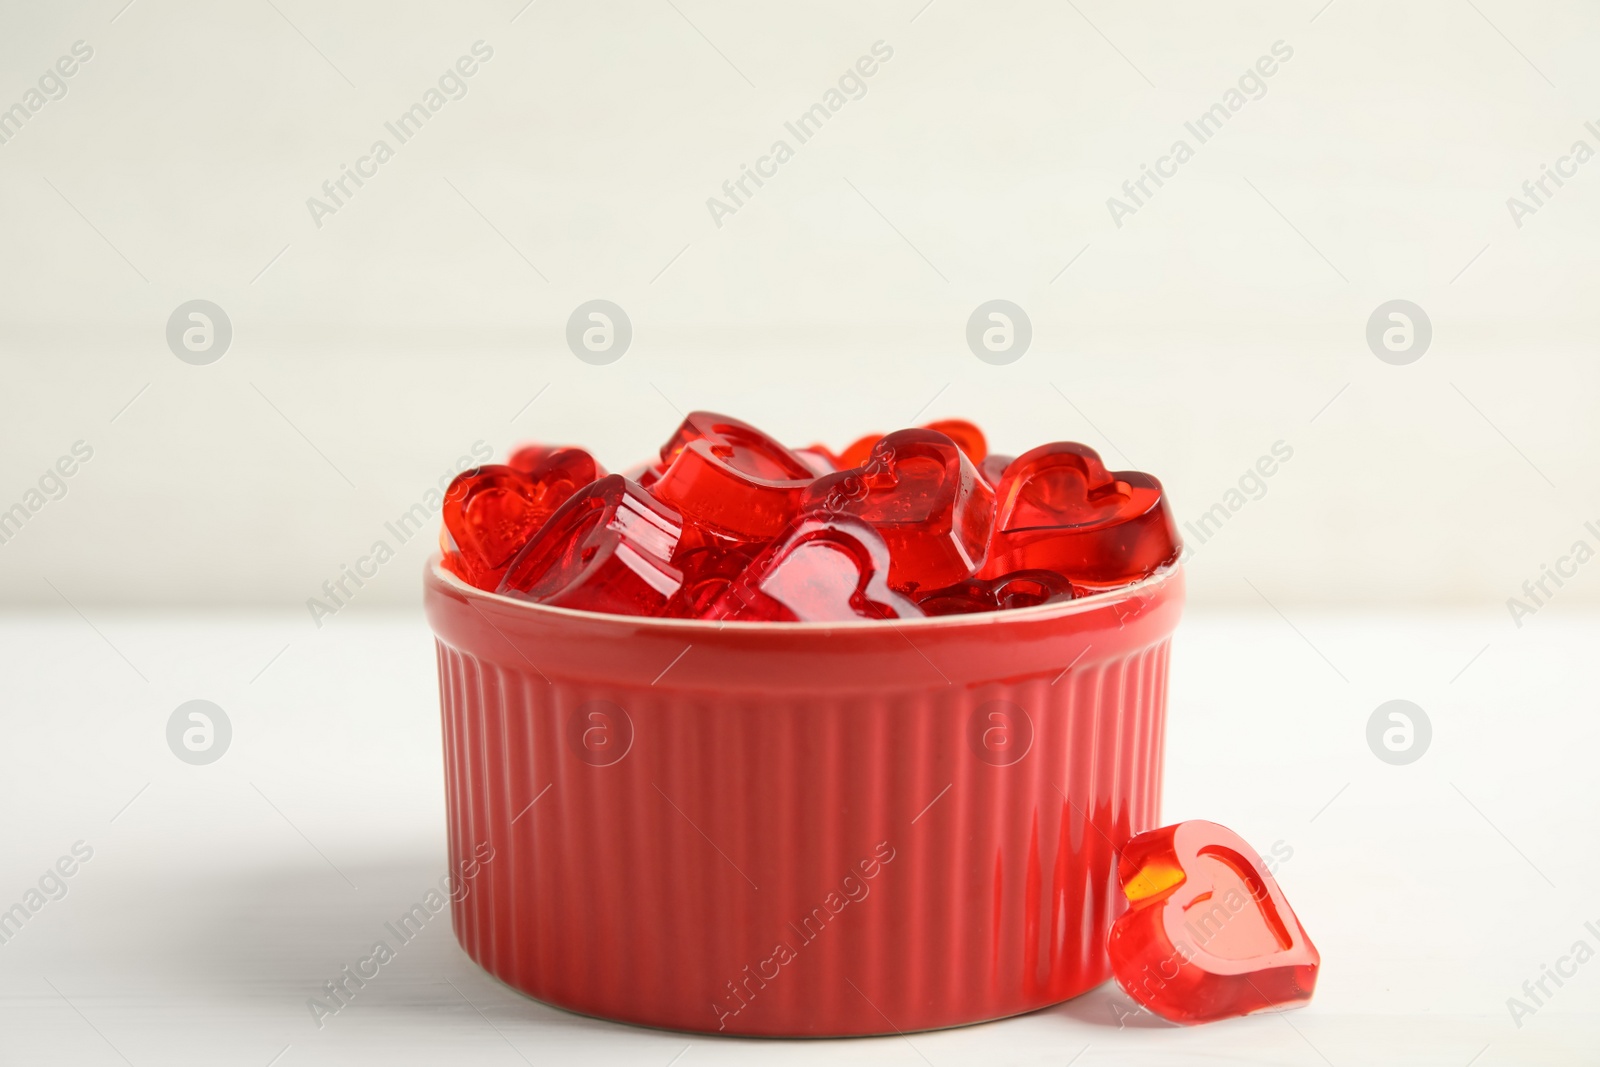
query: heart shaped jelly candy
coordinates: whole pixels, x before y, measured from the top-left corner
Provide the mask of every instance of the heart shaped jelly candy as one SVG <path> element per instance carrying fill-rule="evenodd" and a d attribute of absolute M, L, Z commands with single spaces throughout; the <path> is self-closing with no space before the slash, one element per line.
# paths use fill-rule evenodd
<path fill-rule="evenodd" d="M 442 507 L 444 526 L 441 546 L 445 560 L 465 581 L 483 588 L 495 587 L 513 557 L 555 511 L 581 487 L 595 480 L 598 468 L 591 457 L 581 449 L 555 449 L 524 471 L 508 465 L 488 465 L 464 471 L 451 482 Z"/>
<path fill-rule="evenodd" d="M 983 562 L 993 522 L 994 493 L 952 439 L 935 431 L 908 428 L 880 439 L 864 466 L 817 479 L 806 492 L 804 506 L 807 514 L 850 514 L 866 520 L 884 539 L 891 551 L 890 586 L 903 592 L 937 589 L 971 577 Z"/>
<path fill-rule="evenodd" d="M 708 610 L 703 617 L 739 621 L 835 621 L 855 618 L 870 619 L 910 618 L 922 615 L 917 605 L 891 589 L 885 580 L 889 564 L 889 548 L 869 524 L 847 516 L 805 516 L 796 519 L 773 544 L 764 549 Z"/>
<path fill-rule="evenodd" d="M 658 463 L 641 463 L 623 472 L 623 476 L 628 480 L 637 484 L 642 488 L 648 488 L 658 479 L 663 468 Z"/>
<path fill-rule="evenodd" d="M 548 520 L 511 563 L 498 589 L 501 594 L 561 607 L 634 615 L 660 615 L 682 584 L 682 574 L 672 563 L 683 530 L 680 516 L 621 475 L 609 475 L 580 490 Z"/>
<path fill-rule="evenodd" d="M 744 422 L 708 412 L 693 412 L 661 450 L 662 472 L 649 488 L 654 497 L 673 506 L 689 522 L 705 526 L 717 535 L 743 541 L 765 541 L 780 532 L 797 513 L 801 494 L 816 476 L 812 470 L 781 443 Z"/>
<path fill-rule="evenodd" d="M 1258 853 L 1232 831 L 1209 821 L 1188 821 L 1135 836 L 1122 850 L 1118 875 L 1130 908 L 1114 922 L 1107 945 L 1115 978 L 1128 995 L 1152 1012 L 1178 1023 L 1195 1023 L 1304 1004 L 1312 998 L 1321 958 Z"/>
<path fill-rule="evenodd" d="M 1181 545 L 1159 482 L 1150 475 L 1131 471 L 1108 473 L 1096 451 L 1078 443 L 1061 442 L 1030 450 L 1007 465 L 997 493 L 996 522 L 982 576 L 991 577 L 1023 569 L 1045 569 L 1064 574 L 1079 586 L 1111 587 L 1144 577 L 1177 558 Z"/>
<path fill-rule="evenodd" d="M 916 602 L 926 615 L 935 616 L 1012 609 L 1070 600 L 1075 594 L 1068 579 L 1049 571 L 1034 570 L 1016 572 L 991 580 L 972 578 L 952 586 L 919 595 Z"/>
<path fill-rule="evenodd" d="M 988 455 L 979 465 L 979 472 L 991 487 L 998 489 L 1007 468 L 1016 457 L 1005 455 Z"/>
<path fill-rule="evenodd" d="M 857 439 L 838 454 L 837 470 L 845 470 L 859 467 L 866 463 L 874 447 L 883 435 L 879 434 L 869 434 Z"/>
<path fill-rule="evenodd" d="M 519 447 L 508 459 L 506 465 L 533 475 L 537 480 L 553 472 L 561 472 L 576 484 L 581 486 L 605 476 L 606 472 L 586 450 L 577 447 L 528 444 Z"/>
<path fill-rule="evenodd" d="M 749 543 L 728 541 L 696 531 L 687 526 L 672 563 L 682 572 L 683 584 L 665 608 L 663 614 L 670 617 L 687 618 L 706 618 L 711 607 L 730 585 L 742 575 L 761 546 Z"/>
<path fill-rule="evenodd" d="M 564 515 L 562 527 L 545 538 L 539 531 L 569 499 L 608 476 L 583 449 L 533 444 L 516 449 L 505 466 L 476 468 L 452 482 L 441 539 L 445 566 L 480 588 L 498 590 L 520 558 L 508 591 L 548 602 L 610 599 L 624 613 L 703 619 L 766 550 L 775 550 L 797 520 L 852 517 L 867 523 L 888 548 L 886 585 L 928 614 L 945 615 L 1047 604 L 1136 582 L 1177 561 L 1181 545 L 1159 481 L 1138 472 L 1107 472 L 1096 452 L 1080 444 L 1058 442 L 1015 457 L 990 454 L 983 431 L 967 420 L 949 419 L 892 434 L 864 436 L 837 455 L 821 444 L 793 450 L 747 423 L 699 410 L 686 418 L 653 461 L 628 470 L 621 484 L 587 496 L 584 507 L 604 514 Z M 590 573 L 582 568 L 616 556 L 645 584 L 626 596 L 582 591 L 606 588 L 605 569 Z M 670 545 L 634 546 L 629 537 L 660 541 L 651 530 L 671 532 Z M 788 618 L 795 612 L 769 605 L 761 610 Z M 848 600 L 836 609 L 858 618 Z M 536 538 L 541 547 L 521 555 Z"/>
<path fill-rule="evenodd" d="M 981 465 L 988 456 L 987 441 L 980 428 L 967 420 L 955 419 L 946 419 L 927 424 L 922 428 L 941 433 L 952 439 L 974 465 Z"/>
<path fill-rule="evenodd" d="M 988 455 L 986 438 L 979 427 L 965 419 L 936 420 L 919 428 L 941 433 L 952 439 L 975 465 L 982 464 Z M 871 434 L 860 438 L 847 447 L 835 460 L 835 469 L 842 470 L 865 464 L 873 448 L 884 435 L 880 434 Z"/>

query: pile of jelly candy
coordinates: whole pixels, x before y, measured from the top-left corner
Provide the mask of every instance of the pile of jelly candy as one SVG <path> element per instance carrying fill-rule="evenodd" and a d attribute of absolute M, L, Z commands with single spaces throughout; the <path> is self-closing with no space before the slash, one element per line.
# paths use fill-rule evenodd
<path fill-rule="evenodd" d="M 1175 561 L 1181 545 L 1159 482 L 1143 472 L 1108 472 L 1093 449 L 1071 441 L 1047 444 L 1014 458 L 989 454 L 983 433 L 969 421 L 953 420 L 862 438 L 837 455 L 820 444 L 792 450 L 746 422 L 713 413 L 694 412 L 662 447 L 658 459 L 622 475 L 608 473 L 584 449 L 525 445 L 503 465 L 479 466 L 459 474 L 446 496 L 441 541 L 445 566 L 475 587 L 554 606 L 636 616 L 775 622 L 892 619 L 1001 610 L 1062 601 L 1136 581 Z"/>

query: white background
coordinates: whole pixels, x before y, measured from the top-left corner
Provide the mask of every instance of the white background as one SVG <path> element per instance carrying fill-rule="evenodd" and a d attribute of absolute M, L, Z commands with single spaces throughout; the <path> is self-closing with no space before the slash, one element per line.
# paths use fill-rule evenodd
<path fill-rule="evenodd" d="M 419 4 L 109 0 L 0 10 L 0 109 L 12 105 L 80 39 L 95 55 L 0 151 L 0 510 L 17 503 L 81 439 L 95 454 L 0 550 L 8 736 L 0 787 L 10 827 L 0 907 L 78 837 L 106 842 L 76 888 L 0 954 L 6 1038 L 22 1058 L 154 1062 L 332 1062 L 477 1049 L 486 1063 L 614 1052 L 618 1062 L 666 1063 L 687 1041 L 567 1018 L 486 984 L 440 931 L 427 957 L 321 1047 L 301 1005 L 343 950 L 444 863 L 432 658 L 416 607 L 429 536 L 416 538 L 320 630 L 304 606 L 480 440 L 499 452 L 524 439 L 585 443 L 613 470 L 649 456 L 689 408 L 722 409 L 800 446 L 952 415 L 978 420 L 1002 453 L 1070 437 L 1164 480 L 1180 523 L 1198 521 L 1278 441 L 1294 454 L 1188 563 L 1191 613 L 1177 644 L 1167 816 L 1212 818 L 1298 850 L 1282 881 L 1329 961 L 1316 1004 L 1293 1017 L 1309 1043 L 1272 1018 L 1182 1034 L 1107 1030 L 1093 1004 L 903 1046 L 696 1045 L 692 1055 L 818 1059 L 837 1052 L 949 1064 L 1011 1048 L 1013 1062 L 1204 1056 L 1295 1063 L 1416 1062 L 1582 1062 L 1595 1037 L 1600 971 L 1581 975 L 1519 1030 L 1504 1003 L 1594 920 L 1594 702 L 1577 671 L 1592 658 L 1600 566 L 1582 566 L 1518 627 L 1506 603 L 1600 524 L 1593 330 L 1600 162 L 1588 163 L 1518 228 L 1506 204 L 1600 119 L 1600 11 L 1588 4 L 1465 0 L 1183 4 L 997 2 L 737 4 L 715 0 Z M 306 204 L 480 39 L 494 56 L 338 213 L 315 225 Z M 880 40 L 895 52 L 820 132 L 720 228 L 705 205 Z M 1294 54 L 1138 213 L 1114 223 L 1106 205 L 1281 40 Z M 166 716 L 194 696 L 219 701 L 235 718 L 237 749 L 213 768 L 187 768 L 165 750 Z M 1403 696 L 1433 716 L 1434 749 L 1407 768 L 1375 760 L 1363 735 L 1373 707 Z M 635 339 L 615 364 L 581 363 L 563 340 L 569 313 L 594 297 L 625 308 Z M 1027 310 L 1033 346 L 1006 367 L 979 362 L 964 340 L 973 308 L 998 297 Z M 207 367 L 181 363 L 163 337 L 174 308 L 201 297 L 232 320 L 232 347 Z M 1425 308 L 1434 340 L 1414 364 L 1382 363 L 1366 345 L 1368 316 L 1394 298 Z M 381 888 L 347 903 L 314 848 Z M 438 979 L 447 972 L 511 1038 L 511 1050 Z"/>
<path fill-rule="evenodd" d="M 525 437 L 588 444 L 615 470 L 650 456 L 688 408 L 726 409 L 798 445 L 955 414 L 978 419 L 1004 453 L 1071 436 L 1165 480 L 1181 520 L 1197 520 L 1279 439 L 1296 455 L 1209 545 L 1192 573 L 1194 603 L 1260 604 L 1243 577 L 1276 601 L 1449 604 L 1494 613 L 1600 518 L 1592 332 L 1600 165 L 1583 169 L 1518 230 L 1505 201 L 1566 152 L 1600 110 L 1592 56 L 1600 12 L 1584 4 L 1359 3 L 1207 5 L 1009 4 L 888 4 L 544 3 L 423 5 L 139 2 L 111 22 L 118 5 L 32 5 L 7 11 L 0 36 L 0 100 L 10 103 L 78 39 L 96 54 L 0 153 L 0 330 L 8 387 L 0 503 L 9 506 L 79 438 L 97 451 L 69 491 L 0 552 L 0 590 L 19 603 L 60 604 L 45 576 L 71 598 L 110 603 L 296 604 L 355 559 L 477 439 L 500 450 Z M 314 226 L 306 204 L 480 38 L 495 56 L 338 214 Z M 881 39 L 895 57 L 734 216 L 716 228 L 705 203 Z M 1137 215 L 1115 227 L 1106 204 L 1281 39 L 1294 55 Z M 634 321 L 634 344 L 617 364 L 589 367 L 565 350 L 567 315 L 593 297 L 617 301 Z M 162 339 L 170 312 L 196 297 L 217 302 L 233 320 L 233 347 L 207 368 L 179 363 Z M 1369 314 L 1391 298 L 1418 302 L 1435 325 L 1431 350 L 1409 367 L 1380 363 L 1363 340 Z M 966 318 L 993 297 L 1027 309 L 1036 339 L 1021 361 L 993 368 L 966 349 Z M 361 591 L 363 603 L 416 603 L 414 568 L 406 564 Z M 1594 604 L 1600 584 L 1585 573 L 1559 599 Z"/>

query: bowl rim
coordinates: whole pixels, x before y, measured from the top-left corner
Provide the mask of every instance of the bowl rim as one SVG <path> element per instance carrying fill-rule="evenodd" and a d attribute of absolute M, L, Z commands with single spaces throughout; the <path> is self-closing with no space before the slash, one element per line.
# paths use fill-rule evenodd
<path fill-rule="evenodd" d="M 782 622 L 688 619 L 625 615 L 554 606 L 507 596 L 473 586 L 443 566 L 441 552 L 432 553 L 425 567 L 425 588 L 430 579 L 452 593 L 502 606 L 506 610 L 540 617 L 663 630 L 670 632 L 707 634 L 730 631 L 742 633 L 817 633 L 843 629 L 866 632 L 984 627 L 1007 623 L 1052 619 L 1086 613 L 1158 593 L 1183 573 L 1182 558 L 1176 559 L 1137 582 L 1066 601 L 1006 610 L 901 619 Z"/>

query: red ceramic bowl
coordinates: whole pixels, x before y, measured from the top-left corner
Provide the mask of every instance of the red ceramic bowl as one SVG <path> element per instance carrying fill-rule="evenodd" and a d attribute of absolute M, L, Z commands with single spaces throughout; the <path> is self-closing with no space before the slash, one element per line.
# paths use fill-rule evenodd
<path fill-rule="evenodd" d="M 489 973 L 537 999 L 585 1014 L 669 1029 L 774 1036 L 869 1035 L 956 1026 L 1027 1012 L 1074 997 L 1109 978 L 1106 933 L 1124 903 L 1116 881 L 1116 849 L 1158 822 L 1169 638 L 1179 617 L 1184 583 L 1177 567 L 1127 588 L 1061 604 L 997 613 L 902 621 L 824 624 L 718 623 L 611 616 L 535 605 L 470 588 L 432 562 L 425 577 L 427 614 L 438 640 L 452 870 L 470 872 L 452 912 L 456 937 Z"/>

